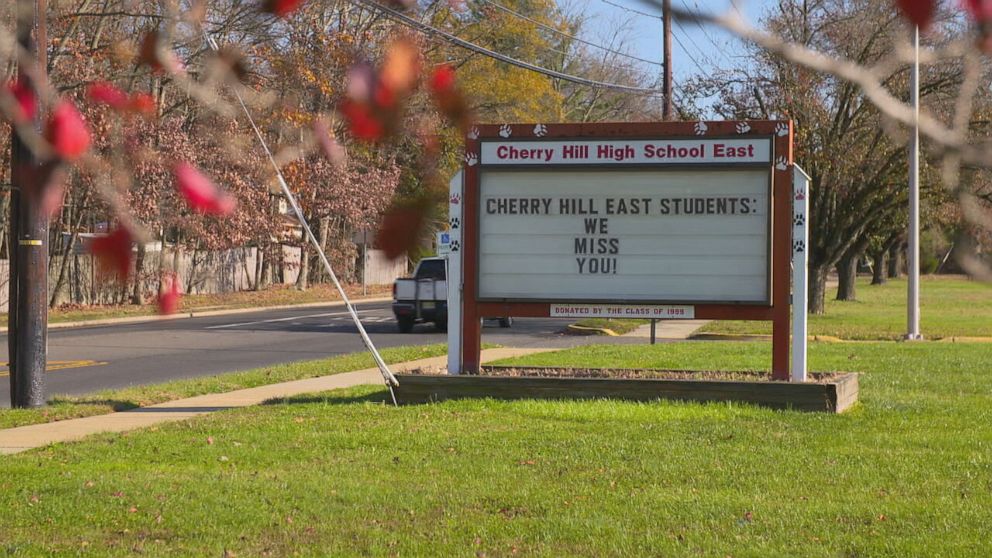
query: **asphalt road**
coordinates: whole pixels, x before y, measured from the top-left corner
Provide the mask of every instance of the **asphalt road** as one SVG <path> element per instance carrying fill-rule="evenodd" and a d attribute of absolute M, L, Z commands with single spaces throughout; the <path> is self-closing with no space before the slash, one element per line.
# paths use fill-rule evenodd
<path fill-rule="evenodd" d="M 46 376 L 48 394 L 84 394 L 105 389 L 164 382 L 168 380 L 203 376 L 301 360 L 308 360 L 364 350 L 355 326 L 342 305 L 324 307 L 259 311 L 250 313 L 63 329 L 52 329 L 49 333 L 49 370 Z M 516 347 L 565 347 L 604 341 L 603 337 L 565 336 L 561 332 L 570 319 L 515 319 L 512 329 L 503 329 L 488 320 L 483 330 L 483 341 Z M 446 334 L 436 332 L 431 324 L 418 324 L 411 334 L 399 334 L 388 301 L 355 305 L 364 325 L 378 348 L 446 342 Z M 9 381 L 4 367 L 0 372 L 0 406 L 9 406 Z M 615 343 L 643 343 L 644 339 L 608 338 Z M 6 335 L 1 335 L 0 350 L 6 363 Z"/>

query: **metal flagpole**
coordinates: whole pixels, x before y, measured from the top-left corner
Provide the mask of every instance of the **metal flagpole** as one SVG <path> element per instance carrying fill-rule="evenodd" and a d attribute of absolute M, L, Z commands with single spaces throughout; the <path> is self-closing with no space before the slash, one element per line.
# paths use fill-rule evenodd
<path fill-rule="evenodd" d="M 908 278 L 907 309 L 907 332 L 905 338 L 909 340 L 923 339 L 920 332 L 919 289 L 919 136 L 919 29 L 917 25 L 914 29 L 914 62 L 911 75 L 910 88 L 911 103 L 914 111 L 914 124 L 909 147 L 909 223 L 907 255 Z"/>
<path fill-rule="evenodd" d="M 255 134 L 274 169 L 281 188 L 320 259 L 346 306 L 347 310 L 356 326 L 364 343 L 377 365 L 390 392 L 394 404 L 397 404 L 393 387 L 399 385 L 398 381 L 389 369 L 371 340 L 355 310 L 339 281 L 319 243 L 308 224 L 296 199 L 285 180 L 266 143 L 255 123 L 239 91 L 233 87 L 233 91 L 241 106 Z M 215 51 L 219 50 L 217 43 L 203 30 L 203 35 L 209 47 Z"/>

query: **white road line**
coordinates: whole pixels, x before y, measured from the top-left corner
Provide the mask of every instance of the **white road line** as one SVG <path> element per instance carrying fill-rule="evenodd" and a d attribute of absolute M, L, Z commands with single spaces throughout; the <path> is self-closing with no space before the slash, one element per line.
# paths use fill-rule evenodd
<path fill-rule="evenodd" d="M 308 318 L 334 316 L 349 314 L 345 311 L 341 312 L 324 313 L 300 316 L 296 316 L 284 318 L 263 320 L 211 326 L 206 327 L 205 329 L 220 329 L 244 326 L 278 322 L 297 320 Z M 356 313 L 360 314 L 368 311 L 362 311 L 356 310 Z"/>

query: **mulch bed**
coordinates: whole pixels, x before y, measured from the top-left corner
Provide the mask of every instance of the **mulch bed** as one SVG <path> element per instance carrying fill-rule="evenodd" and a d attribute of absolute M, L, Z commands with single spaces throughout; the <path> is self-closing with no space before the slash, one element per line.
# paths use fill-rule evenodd
<path fill-rule="evenodd" d="M 762 382 L 772 382 L 771 376 L 768 372 L 750 371 L 698 371 L 651 369 L 609 369 L 521 367 L 485 366 L 478 375 L 490 377 L 564 378 L 640 379 L 696 380 Z M 841 374 L 834 372 L 825 373 L 809 373 L 807 383 L 828 383 L 836 380 Z M 404 372 L 408 374 L 438 376 L 447 375 L 447 369 L 443 367 L 427 367 Z"/>

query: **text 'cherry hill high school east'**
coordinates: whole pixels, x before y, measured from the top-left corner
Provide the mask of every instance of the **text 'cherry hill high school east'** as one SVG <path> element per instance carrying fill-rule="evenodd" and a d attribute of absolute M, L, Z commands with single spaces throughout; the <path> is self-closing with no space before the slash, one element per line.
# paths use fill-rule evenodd
<path fill-rule="evenodd" d="M 501 160 L 538 161 L 550 162 L 554 160 L 584 160 L 597 159 L 607 161 L 623 161 L 640 157 L 653 160 L 673 160 L 716 159 L 720 160 L 751 159 L 755 158 L 755 146 L 752 142 L 745 145 L 730 145 L 718 142 L 708 143 L 703 142 L 693 145 L 664 143 L 656 145 L 649 143 L 637 146 L 613 143 L 592 145 L 586 144 L 572 144 L 532 147 L 517 147 L 511 144 L 499 145 L 496 149 L 496 157 Z"/>

